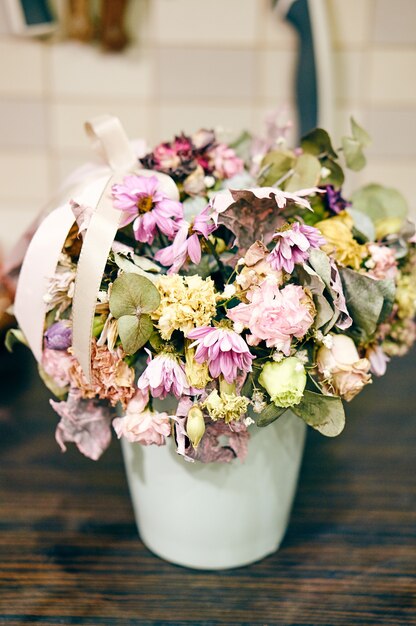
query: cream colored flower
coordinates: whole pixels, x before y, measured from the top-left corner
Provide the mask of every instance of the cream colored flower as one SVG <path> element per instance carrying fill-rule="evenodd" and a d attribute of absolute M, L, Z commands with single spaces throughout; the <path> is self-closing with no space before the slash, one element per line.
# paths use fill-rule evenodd
<path fill-rule="evenodd" d="M 352 400 L 362 389 L 367 384 L 371 382 L 370 369 L 370 361 L 366 358 L 360 358 L 353 340 L 345 335 L 340 335 L 332 334 L 333 342 L 331 349 L 323 346 L 318 350 L 317 357 L 317 364 L 318 370 L 322 375 L 324 387 L 329 393 L 334 393 L 347 401 Z"/>
<path fill-rule="evenodd" d="M 245 414 L 250 403 L 249 399 L 244 396 L 240 396 L 233 393 L 222 392 L 219 395 L 217 390 L 213 390 L 202 405 L 207 410 L 212 420 L 222 419 L 227 423 L 238 420 Z"/>
<path fill-rule="evenodd" d="M 193 328 L 210 325 L 212 317 L 216 314 L 216 296 L 214 284 L 211 278 L 203 279 L 197 275 L 184 277 L 177 274 L 161 276 L 156 283 L 161 299 L 158 309 L 152 314 L 152 318 L 157 322 L 157 327 L 163 339 L 169 340 L 174 330 L 181 330 L 186 336 Z"/>
<path fill-rule="evenodd" d="M 204 389 L 211 379 L 209 374 L 207 361 L 201 364 L 194 360 L 195 350 L 194 348 L 185 347 L 185 372 L 190 386 L 200 389 Z M 191 344 L 188 340 L 186 343 Z"/>

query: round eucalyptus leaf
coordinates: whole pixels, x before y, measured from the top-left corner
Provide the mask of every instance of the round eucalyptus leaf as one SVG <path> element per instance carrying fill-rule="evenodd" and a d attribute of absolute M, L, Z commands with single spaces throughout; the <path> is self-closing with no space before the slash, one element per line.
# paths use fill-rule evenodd
<path fill-rule="evenodd" d="M 138 317 L 134 315 L 124 315 L 118 319 L 118 331 L 123 348 L 127 355 L 134 354 L 144 346 L 149 339 L 153 331 L 153 323 L 149 315 L 142 315 Z"/>
<path fill-rule="evenodd" d="M 160 300 L 160 296 L 158 291 L 151 281 L 143 276 L 133 273 L 124 273 L 114 281 L 112 286 L 109 304 L 111 314 L 117 319 L 123 316 L 139 316 L 144 313 L 149 313 L 155 310 L 159 306 Z"/>

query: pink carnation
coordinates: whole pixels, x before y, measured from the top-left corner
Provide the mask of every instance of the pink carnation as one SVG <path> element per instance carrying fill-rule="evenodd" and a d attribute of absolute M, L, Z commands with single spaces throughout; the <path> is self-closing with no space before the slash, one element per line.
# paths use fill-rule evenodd
<path fill-rule="evenodd" d="M 311 311 L 310 300 L 306 295 L 302 287 L 290 284 L 280 290 L 274 281 L 265 280 L 261 285 L 252 289 L 247 295 L 250 302 L 249 304 L 242 303 L 228 311 L 227 316 L 235 322 L 250 330 L 251 334 L 247 339 L 249 345 L 256 345 L 262 341 L 266 341 L 267 347 L 275 347 L 286 355 L 290 354 L 291 337 L 302 338 L 313 323 L 313 317 Z"/>
<path fill-rule="evenodd" d="M 46 374 L 52 378 L 58 386 L 64 388 L 70 384 L 70 368 L 77 364 L 76 360 L 65 350 L 58 350 L 46 348 L 43 352 L 42 357 L 42 366 Z"/>
<path fill-rule="evenodd" d="M 247 345 L 243 338 L 231 329 L 225 328 L 203 326 L 190 331 L 188 337 L 195 340 L 190 347 L 197 347 L 194 357 L 198 363 L 208 362 L 209 370 L 212 377 L 218 378 L 221 373 L 225 380 L 230 383 L 235 381 L 240 371 L 247 373 L 251 370 L 251 362 L 255 357 L 251 354 Z"/>
<path fill-rule="evenodd" d="M 150 359 L 146 368 L 140 377 L 137 383 L 138 389 L 146 393 L 150 392 L 153 397 L 164 399 L 169 393 L 173 393 L 178 399 L 184 394 L 188 394 L 190 390 L 183 363 L 174 355 L 166 353 L 160 353 L 154 359 Z"/>
<path fill-rule="evenodd" d="M 378 280 L 387 279 L 395 279 L 397 272 L 397 263 L 394 250 L 386 246 L 382 246 L 375 243 L 368 244 L 368 249 L 371 255 L 371 260 L 374 266 L 368 271 L 368 275 Z"/>
<path fill-rule="evenodd" d="M 113 426 L 118 438 L 124 437 L 130 442 L 146 445 L 154 444 L 160 446 L 165 444 L 165 440 L 170 434 L 170 419 L 167 413 L 157 413 L 145 408 L 148 401 L 148 394 L 144 394 L 139 389 L 136 394 L 128 404 L 125 415 L 114 419 Z"/>
<path fill-rule="evenodd" d="M 159 179 L 155 176 L 148 177 L 136 175 L 129 175 L 124 177 L 123 183 L 114 185 L 112 189 L 114 200 L 114 207 L 122 211 L 123 216 L 119 226 L 123 227 L 132 222 L 136 240 L 145 243 L 152 244 L 158 229 L 169 237 L 173 237 L 177 229 L 177 225 L 175 221 L 183 218 L 182 203 L 171 200 L 159 188 Z"/>

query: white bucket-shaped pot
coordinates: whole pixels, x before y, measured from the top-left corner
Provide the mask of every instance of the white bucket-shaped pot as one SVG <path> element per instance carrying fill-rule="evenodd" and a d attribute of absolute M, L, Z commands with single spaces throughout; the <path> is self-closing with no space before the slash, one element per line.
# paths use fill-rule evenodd
<path fill-rule="evenodd" d="M 155 554 L 172 563 L 199 569 L 222 569 L 242 566 L 259 560 L 277 550 L 286 531 L 297 482 L 305 439 L 305 423 L 288 411 L 274 423 L 265 428 L 251 427 L 248 454 L 244 462 L 236 459 L 230 463 L 189 463 L 176 453 L 172 440 L 162 447 L 134 444 L 122 439 L 122 448 L 133 506 L 140 536 L 144 544 Z"/>

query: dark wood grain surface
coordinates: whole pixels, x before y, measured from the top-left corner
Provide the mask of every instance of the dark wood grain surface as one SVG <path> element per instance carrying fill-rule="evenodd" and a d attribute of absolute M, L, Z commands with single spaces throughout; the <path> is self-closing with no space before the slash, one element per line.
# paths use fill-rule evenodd
<path fill-rule="evenodd" d="M 416 436 L 416 365 L 414 352 L 404 359 L 395 361 L 385 377 L 377 381 L 347 407 L 349 416 L 345 432 L 334 441 L 310 431 L 296 501 L 285 541 L 277 554 L 248 567 L 222 572 L 197 572 L 166 563 L 154 556 L 141 544 L 135 528 L 119 447 L 116 440 L 98 464 L 87 460 L 73 449 L 63 456 L 54 441 L 55 416 L 48 406 L 48 395 L 32 373 L 30 378 L 15 360 L 0 359 L 0 526 L 0 623 L 12 626 L 25 623 L 106 625 L 143 624 L 260 624 L 311 625 L 366 624 L 389 625 L 416 624 L 416 516 L 415 512 Z"/>

